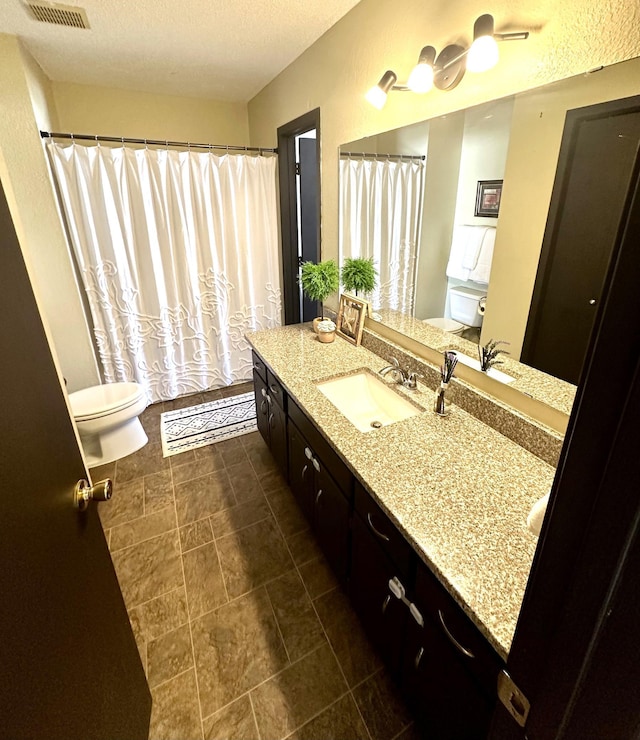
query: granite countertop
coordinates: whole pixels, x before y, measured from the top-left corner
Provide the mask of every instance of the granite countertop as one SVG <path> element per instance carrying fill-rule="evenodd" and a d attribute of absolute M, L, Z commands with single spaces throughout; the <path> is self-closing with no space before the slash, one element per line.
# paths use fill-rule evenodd
<path fill-rule="evenodd" d="M 422 385 L 414 392 L 388 381 L 398 391 L 425 409 L 425 413 L 370 432 L 359 432 L 315 386 L 318 381 L 366 368 L 376 372 L 386 363 L 366 348 L 353 346 L 338 336 L 333 344 L 320 343 L 308 325 L 297 325 L 247 334 L 248 341 L 276 373 L 293 399 L 301 406 L 406 537 L 415 550 L 505 660 L 508 655 L 538 539 L 525 526 L 530 507 L 550 489 L 555 472 L 554 468 L 453 404 L 449 416 L 442 418 L 432 413 L 434 392 Z"/>

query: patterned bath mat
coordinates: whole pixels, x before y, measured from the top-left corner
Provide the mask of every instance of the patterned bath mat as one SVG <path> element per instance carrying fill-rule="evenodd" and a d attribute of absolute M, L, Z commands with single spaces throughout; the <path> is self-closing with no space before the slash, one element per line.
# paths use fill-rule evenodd
<path fill-rule="evenodd" d="M 254 393 L 247 393 L 161 414 L 161 438 L 164 458 L 176 454 L 255 431 L 257 427 Z"/>

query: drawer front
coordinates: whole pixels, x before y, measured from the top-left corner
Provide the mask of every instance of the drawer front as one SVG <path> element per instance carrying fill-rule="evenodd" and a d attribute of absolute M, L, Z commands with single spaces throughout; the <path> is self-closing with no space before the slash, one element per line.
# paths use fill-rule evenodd
<path fill-rule="evenodd" d="M 253 369 L 260 377 L 266 384 L 267 381 L 267 372 L 266 365 L 255 351 L 252 351 L 252 355 Z"/>
<path fill-rule="evenodd" d="M 385 513 L 357 480 L 355 486 L 355 509 L 386 555 L 392 560 L 407 582 L 411 582 L 410 577 L 415 558 L 413 550 Z"/>
<path fill-rule="evenodd" d="M 497 675 L 504 666 L 504 662 L 475 625 L 430 571 L 423 563 L 419 563 L 417 574 L 414 600 L 421 612 L 424 619 L 428 619 L 448 642 L 460 659 L 474 675 L 488 696 L 496 696 Z"/>
<path fill-rule="evenodd" d="M 302 433 L 312 448 L 315 454 L 337 483 L 347 498 L 351 501 L 353 489 L 353 477 L 350 471 L 315 426 L 293 400 L 288 398 L 288 415 Z"/>
<path fill-rule="evenodd" d="M 267 388 L 270 398 L 284 411 L 286 411 L 286 397 L 285 392 L 281 384 L 274 374 L 267 367 L 266 371 L 267 383 Z"/>

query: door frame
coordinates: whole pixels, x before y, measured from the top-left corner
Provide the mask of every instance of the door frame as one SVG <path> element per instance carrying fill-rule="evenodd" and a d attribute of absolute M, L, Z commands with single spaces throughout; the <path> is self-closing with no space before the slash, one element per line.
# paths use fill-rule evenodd
<path fill-rule="evenodd" d="M 316 152 L 318 165 L 317 176 L 317 209 L 318 213 L 317 254 L 317 262 L 320 258 L 321 248 L 321 212 L 320 208 L 321 196 L 320 157 L 320 108 L 316 108 L 285 124 L 277 129 L 281 236 L 282 252 L 284 324 L 300 323 L 298 275 L 298 234 L 295 139 L 297 135 L 316 129 Z"/>
<path fill-rule="evenodd" d="M 636 250 L 640 239 L 640 155 L 636 158 L 632 182 L 596 317 L 554 483 L 507 664 L 508 673 L 532 705 L 526 727 L 521 729 L 498 701 L 490 738 L 551 738 L 572 738 L 570 724 L 580 696 L 599 679 L 589 668 L 595 648 L 606 625 L 608 611 L 640 513 L 640 501 L 637 495 L 637 417 L 640 410 L 640 324 L 627 320 L 637 308 L 637 292 L 640 281 L 640 263 Z M 635 634 L 620 636 L 620 640 L 640 640 L 640 623 L 636 619 Z M 628 445 L 630 430 L 634 430 L 635 445 Z M 619 676 L 622 688 L 628 677 Z"/>
<path fill-rule="evenodd" d="M 521 361 L 528 365 L 537 341 L 542 307 L 545 301 L 548 283 L 552 268 L 557 244 L 557 234 L 564 207 L 570 173 L 570 167 L 574 157 L 581 124 L 586 121 L 614 114 L 626 114 L 640 109 L 640 95 L 587 106 L 567 111 L 549 209 L 529 311 L 521 355 Z M 612 263 L 616 255 L 611 256 Z"/>

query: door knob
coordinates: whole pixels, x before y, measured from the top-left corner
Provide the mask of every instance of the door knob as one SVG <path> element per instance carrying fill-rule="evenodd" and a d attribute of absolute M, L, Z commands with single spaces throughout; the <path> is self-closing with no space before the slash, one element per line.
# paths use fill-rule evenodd
<path fill-rule="evenodd" d="M 90 501 L 95 501 L 97 502 L 109 500 L 112 495 L 113 485 L 111 479 L 107 479 L 100 481 L 92 486 L 84 479 L 80 479 L 76 485 L 75 490 L 75 504 L 80 511 L 86 510 Z"/>

